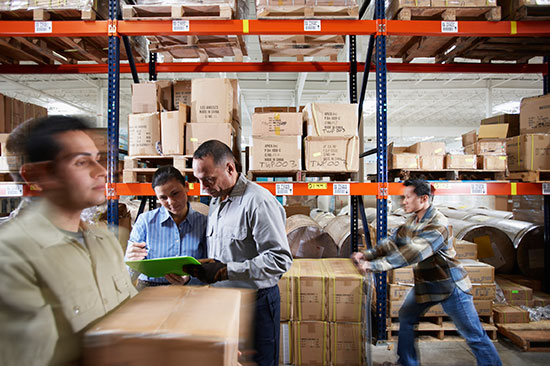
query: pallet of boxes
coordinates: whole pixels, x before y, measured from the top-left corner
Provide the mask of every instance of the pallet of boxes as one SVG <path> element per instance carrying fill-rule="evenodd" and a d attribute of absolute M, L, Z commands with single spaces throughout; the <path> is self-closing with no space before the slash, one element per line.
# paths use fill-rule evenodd
<path fill-rule="evenodd" d="M 483 327 L 491 339 L 496 339 L 496 328 L 492 324 L 492 304 L 496 294 L 494 267 L 488 264 L 477 261 L 477 244 L 453 238 L 457 259 L 460 260 L 472 283 L 472 293 L 474 300 L 474 305 L 482 322 Z M 406 297 L 410 291 L 414 291 L 414 282 L 413 267 L 410 266 L 389 271 L 388 276 L 387 330 L 387 339 L 396 341 L 399 330 L 399 311 Z M 430 308 L 421 318 L 417 328 L 417 333 L 420 340 L 431 340 L 438 339 L 453 340 L 457 339 L 458 333 L 455 325 L 446 314 L 440 304 Z"/>
<path fill-rule="evenodd" d="M 129 137 L 129 156 L 124 159 L 123 182 L 128 183 L 145 181 L 150 182 L 152 175 L 159 166 L 172 165 L 180 170 L 184 175 L 192 172 L 191 162 L 193 152 L 204 142 L 211 139 L 217 139 L 227 144 L 234 152 L 239 161 L 240 122 L 238 103 L 238 85 L 236 80 L 226 79 L 196 79 L 177 81 L 159 81 L 132 85 L 132 113 L 129 117 L 128 125 Z"/>
<path fill-rule="evenodd" d="M 494 123 L 500 121 L 498 117 L 482 120 L 478 131 L 474 130 L 462 135 L 462 142 L 465 155 L 475 155 L 477 163 L 477 169 L 485 171 L 492 171 L 506 173 L 508 166 L 506 152 L 506 139 L 508 135 L 509 123 Z"/>
<path fill-rule="evenodd" d="M 364 365 L 365 345 L 363 322 L 364 301 L 363 288 L 363 279 L 349 258 L 327 258 L 325 259 L 295 259 L 290 270 L 278 281 L 281 297 L 281 327 L 280 364 L 291 365 L 332 365 L 339 366 Z"/>

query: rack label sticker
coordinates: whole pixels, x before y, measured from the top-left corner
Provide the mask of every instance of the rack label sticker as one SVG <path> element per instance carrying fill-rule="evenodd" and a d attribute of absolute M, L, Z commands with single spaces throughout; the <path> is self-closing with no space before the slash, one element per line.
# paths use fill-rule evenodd
<path fill-rule="evenodd" d="M 327 189 L 327 183 L 308 183 L 308 189 L 311 190 L 322 190 Z"/>
<path fill-rule="evenodd" d="M 485 183 L 473 183 L 471 184 L 470 185 L 470 190 L 471 194 L 487 195 L 487 184 Z"/>
<path fill-rule="evenodd" d="M 52 33 L 52 22 L 50 21 L 36 21 L 35 24 L 35 33 Z"/>
<path fill-rule="evenodd" d="M 350 184 L 348 183 L 334 183 L 333 186 L 333 195 L 350 195 Z"/>
<path fill-rule="evenodd" d="M 17 184 L 8 184 L 4 185 L 0 185 L 0 196 L 3 197 L 19 197 L 23 196 L 23 185 Z"/>
<path fill-rule="evenodd" d="M 550 183 L 543 183 L 542 186 L 542 194 L 545 195 L 550 195 Z"/>
<path fill-rule="evenodd" d="M 189 20 L 173 20 L 172 23 L 172 31 L 175 32 L 189 32 L 190 30 Z"/>
<path fill-rule="evenodd" d="M 200 185 L 200 195 L 203 196 L 210 196 L 210 194 L 205 191 L 207 190 L 205 190 L 203 185 L 201 183 Z"/>
<path fill-rule="evenodd" d="M 451 188 L 449 184 L 447 183 L 433 183 L 433 187 L 435 190 L 442 189 L 442 190 L 444 189 L 446 190 Z"/>
<path fill-rule="evenodd" d="M 289 195 L 293 195 L 293 184 L 289 183 L 277 183 L 276 186 L 276 195 L 278 196 Z"/>
<path fill-rule="evenodd" d="M 312 31 L 316 32 L 317 31 L 321 31 L 321 20 L 304 20 L 304 31 Z"/>
<path fill-rule="evenodd" d="M 441 24 L 441 32 L 444 33 L 457 33 L 458 31 L 458 22 L 456 21 L 442 21 Z"/>

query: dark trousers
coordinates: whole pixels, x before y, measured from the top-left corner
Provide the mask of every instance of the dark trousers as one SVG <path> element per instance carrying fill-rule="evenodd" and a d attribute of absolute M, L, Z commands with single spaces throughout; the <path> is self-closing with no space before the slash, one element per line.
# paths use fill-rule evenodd
<path fill-rule="evenodd" d="M 255 320 L 255 347 L 256 353 L 253 360 L 260 366 L 277 366 L 279 362 L 279 347 L 280 325 L 280 295 L 278 285 L 272 287 L 258 290 L 256 299 Z"/>

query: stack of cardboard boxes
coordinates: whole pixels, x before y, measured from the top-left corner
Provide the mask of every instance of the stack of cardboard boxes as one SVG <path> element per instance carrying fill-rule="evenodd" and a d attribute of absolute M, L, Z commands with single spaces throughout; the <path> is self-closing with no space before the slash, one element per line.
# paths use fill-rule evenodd
<path fill-rule="evenodd" d="M 506 143 L 506 139 L 509 127 L 508 123 L 497 123 L 502 121 L 499 117 L 482 120 L 478 133 L 475 129 L 461 136 L 465 154 L 475 155 L 477 160 L 477 169 L 490 170 L 505 171 L 507 168 Z"/>
<path fill-rule="evenodd" d="M 295 259 L 291 268 L 279 282 L 281 297 L 281 332 L 280 363 L 298 365 L 362 365 L 364 351 L 363 330 L 362 326 L 363 302 L 362 276 L 358 273 L 350 259 L 338 258 L 328 259 Z"/>
<path fill-rule="evenodd" d="M 10 133 L 15 128 L 23 122 L 30 119 L 43 117 L 47 117 L 47 109 L 30 103 L 26 103 L 16 99 L 0 94 L 0 133 Z"/>

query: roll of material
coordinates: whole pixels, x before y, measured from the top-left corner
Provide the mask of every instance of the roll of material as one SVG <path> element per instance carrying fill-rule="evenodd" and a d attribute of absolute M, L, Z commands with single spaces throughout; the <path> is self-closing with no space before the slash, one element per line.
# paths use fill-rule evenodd
<path fill-rule="evenodd" d="M 299 214 L 287 217 L 286 228 L 287 236 L 293 258 L 329 258 L 338 256 L 338 248 L 332 238 L 318 223 L 308 216 Z"/>

